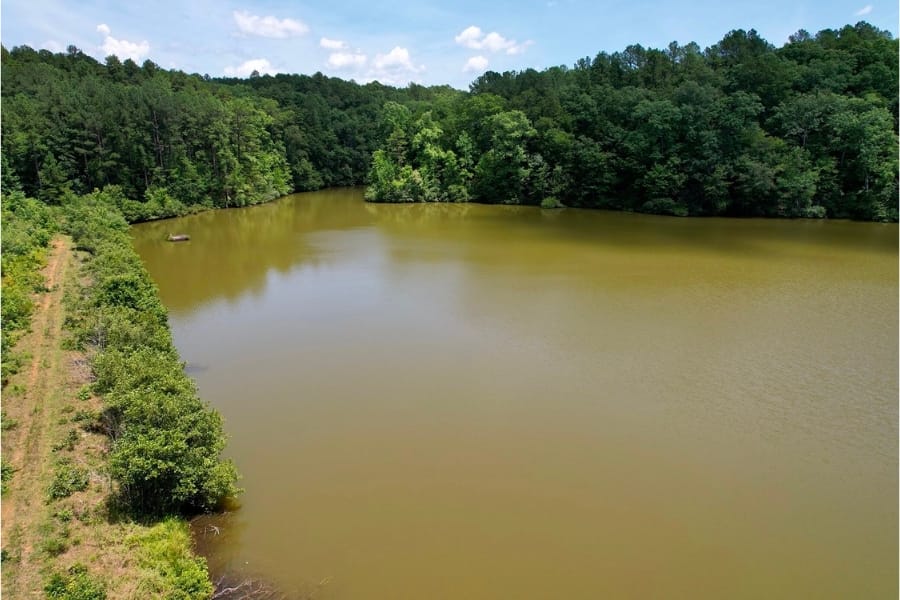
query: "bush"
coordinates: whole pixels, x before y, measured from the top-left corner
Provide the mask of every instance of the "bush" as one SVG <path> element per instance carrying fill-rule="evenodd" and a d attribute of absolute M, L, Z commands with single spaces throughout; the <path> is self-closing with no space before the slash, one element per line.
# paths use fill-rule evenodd
<path fill-rule="evenodd" d="M 8 483 L 11 479 L 14 472 L 14 470 L 11 465 L 4 460 L 0 459 L 0 483 L 0 493 L 5 494 L 8 488 Z"/>
<path fill-rule="evenodd" d="M 56 443 L 51 448 L 53 452 L 58 452 L 63 450 L 72 451 L 80 438 L 78 431 L 73 429 L 69 431 L 63 439 Z M 63 421 L 68 423 L 68 418 Z"/>
<path fill-rule="evenodd" d="M 0 411 L 0 430 L 6 431 L 14 429 L 18 426 L 18 421 L 14 419 L 9 418 L 4 411 Z"/>
<path fill-rule="evenodd" d="M 65 524 L 71 522 L 74 515 L 71 508 L 67 507 L 55 511 L 54 516 L 60 523 Z"/>
<path fill-rule="evenodd" d="M 106 600 L 107 595 L 104 584 L 90 576 L 85 566 L 77 564 L 69 568 L 66 574 L 54 573 L 46 585 L 44 590 L 49 600 Z"/>
<path fill-rule="evenodd" d="M 57 462 L 54 478 L 49 487 L 47 492 L 49 500 L 54 500 L 64 498 L 69 496 L 76 491 L 82 491 L 87 488 L 89 481 L 89 472 L 85 469 L 72 465 L 68 459 L 64 459 Z"/>
<path fill-rule="evenodd" d="M 113 439 L 109 456 L 110 474 L 118 483 L 121 498 L 135 515 L 158 515 L 213 510 L 228 496 L 236 494 L 236 472 L 232 463 L 219 459 L 225 443 L 221 417 L 198 398 L 194 382 L 187 377 L 171 339 L 166 313 L 156 288 L 122 228 L 124 222 L 114 205 L 122 200 L 116 190 L 107 190 L 84 197 L 84 206 L 67 206 L 69 213 L 86 221 L 76 225 L 70 221 L 72 234 L 81 246 L 90 245 L 93 255 L 84 267 L 93 283 L 75 298 L 77 310 L 70 323 L 79 342 L 97 349 L 92 365 L 96 380 L 92 390 L 102 395 L 106 406 L 99 425 Z M 164 202 L 163 192 L 156 190 L 147 199 Z"/>
<path fill-rule="evenodd" d="M 822 206 L 814 205 L 816 206 L 811 206 L 804 209 L 802 216 L 806 218 L 824 218 L 828 215 L 826 209 Z"/>
<path fill-rule="evenodd" d="M 540 206 L 544 209 L 554 209 L 563 208 L 566 206 L 555 197 L 551 196 L 544 198 L 541 202 Z"/>
<path fill-rule="evenodd" d="M 41 541 L 40 545 L 41 551 L 51 557 L 55 557 L 60 555 L 67 551 L 69 547 L 68 542 L 63 538 L 52 536 L 54 537 L 48 537 Z"/>

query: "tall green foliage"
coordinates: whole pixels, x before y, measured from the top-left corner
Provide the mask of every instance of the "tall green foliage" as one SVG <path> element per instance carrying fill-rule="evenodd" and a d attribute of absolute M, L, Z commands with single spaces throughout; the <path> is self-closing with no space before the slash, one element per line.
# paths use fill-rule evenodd
<path fill-rule="evenodd" d="M 211 207 L 247 206 L 287 193 L 327 186 L 369 183 L 368 199 L 389 202 L 473 200 L 537 205 L 552 197 L 572 206 L 694 215 L 777 216 L 826 216 L 881 220 L 897 220 L 898 42 L 888 33 L 863 22 L 813 34 L 800 30 L 778 49 L 753 31 L 733 30 L 707 49 L 673 42 L 661 50 L 633 44 L 621 51 L 578 60 L 574 66 L 500 73 L 488 72 L 473 81 L 467 94 L 445 87 L 362 85 L 320 75 L 283 75 L 217 80 L 109 57 L 104 65 L 77 51 L 59 54 L 19 47 L 2 54 L 3 185 L 20 185 L 25 193 L 52 205 L 108 185 L 119 185 L 124 197 L 119 207 L 129 221 L 162 218 Z"/>
<path fill-rule="evenodd" d="M 459 92 L 445 88 L 391 88 L 375 83 L 362 85 L 322 76 L 283 75 L 256 77 L 247 80 L 210 78 L 161 69 L 148 60 L 142 66 L 110 56 L 103 65 L 77 50 L 61 55 L 20 46 L 3 52 L 2 77 L 3 177 L 17 178 L 25 192 L 52 204 L 61 204 L 69 194 L 82 194 L 117 184 L 128 199 L 121 208 L 129 222 L 176 216 L 202 208 L 244 206 L 266 201 L 293 191 L 304 191 L 332 185 L 357 185 L 364 182 L 373 152 L 383 140 L 379 124 L 384 102 L 420 103 Z"/>
<path fill-rule="evenodd" d="M 176 600 L 207 600 L 213 593 L 213 587 L 207 572 L 206 559 L 190 553 L 191 543 L 188 525 L 182 521 L 170 518 L 162 521 L 145 532 L 132 537 L 127 541 L 135 548 L 139 563 L 145 570 L 145 576 L 137 583 L 138 595 L 150 598 L 164 598 Z"/>
<path fill-rule="evenodd" d="M 38 200 L 27 198 L 20 191 L 8 190 L 0 198 L 3 229 L 0 251 L 0 270 L 2 274 L 2 298 L 0 305 L 0 352 L 2 356 L 2 381 L 4 385 L 9 376 L 17 370 L 19 361 L 11 349 L 20 334 L 27 329 L 33 308 L 32 295 L 42 287 L 43 281 L 39 271 L 46 259 L 46 250 L 55 227 L 50 209 Z"/>
<path fill-rule="evenodd" d="M 131 246 L 126 222 L 117 208 L 123 201 L 121 189 L 113 187 L 69 201 L 63 208 L 67 229 L 80 247 L 91 252 L 85 270 L 91 281 L 78 299 L 78 308 L 70 323 L 80 342 L 94 348 L 93 368 L 96 379 L 94 390 L 105 398 L 103 426 L 111 438 L 110 473 L 118 483 L 121 499 L 137 514 L 162 514 L 211 510 L 237 491 L 235 466 L 219 458 L 225 443 L 221 416 L 199 399 L 194 384 L 185 374 L 168 329 L 167 316 L 154 284 Z"/>
<path fill-rule="evenodd" d="M 778 50 L 753 31 L 735 30 L 702 53 L 696 43 L 659 50 L 633 45 L 620 52 L 580 60 L 574 67 L 485 74 L 472 83 L 470 95 L 441 106 L 420 106 L 421 113 L 407 115 L 405 129 L 395 127 L 397 107 L 385 107 L 385 128 L 393 131 L 374 155 L 367 198 L 374 201 L 432 201 L 445 199 L 450 186 L 443 182 L 445 194 L 436 193 L 431 158 L 459 150 L 458 139 L 471 141 L 462 173 L 452 181 L 459 199 L 552 206 L 559 199 L 567 205 L 672 214 L 801 217 L 845 217 L 896 222 L 898 185 L 897 136 L 897 43 L 889 34 L 863 23 L 813 35 L 801 31 Z M 427 139 L 425 155 L 414 142 L 407 151 L 401 141 Z"/>

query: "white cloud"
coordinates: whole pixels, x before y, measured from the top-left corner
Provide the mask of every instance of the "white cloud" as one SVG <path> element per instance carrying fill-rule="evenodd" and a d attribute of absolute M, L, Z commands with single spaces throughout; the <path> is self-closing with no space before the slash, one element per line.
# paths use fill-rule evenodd
<path fill-rule="evenodd" d="M 424 64 L 415 65 L 408 49 L 401 47 L 395 47 L 386 54 L 376 54 L 369 67 L 365 72 L 358 72 L 356 79 L 364 83 L 376 81 L 386 85 L 399 86 L 405 85 L 412 81 L 420 81 L 420 74 L 427 70 Z M 360 67 L 362 63 L 353 66 Z"/>
<path fill-rule="evenodd" d="M 342 50 L 330 53 L 326 63 L 327 67 L 344 71 L 345 75 L 363 83 L 378 81 L 386 85 L 400 86 L 405 85 L 412 81 L 419 81 L 420 76 L 426 69 L 425 65 L 416 63 L 407 48 L 397 46 L 386 53 L 378 53 L 371 57 L 359 49 L 349 50 L 346 42 L 342 42 Z M 320 41 L 320 46 L 324 46 Z"/>
<path fill-rule="evenodd" d="M 364 66 L 367 61 L 367 55 L 358 52 L 354 53 L 346 52 L 336 52 L 329 55 L 327 62 L 328 66 L 336 69 L 357 68 Z"/>
<path fill-rule="evenodd" d="M 252 15 L 245 11 L 233 11 L 233 17 L 240 31 L 245 34 L 254 35 L 263 37 L 280 39 L 302 35 L 309 31 L 308 26 L 300 21 L 288 18 L 280 19 L 273 16 L 260 17 L 256 15 Z"/>
<path fill-rule="evenodd" d="M 520 44 L 513 40 L 508 39 L 496 32 L 491 32 L 486 34 L 478 27 L 473 25 L 465 29 L 454 38 L 457 44 L 461 45 L 467 48 L 478 50 L 487 50 L 491 52 L 505 51 L 506 54 L 513 55 L 523 53 L 527 47 L 534 43 L 530 40 Z"/>
<path fill-rule="evenodd" d="M 324 48 L 329 49 L 337 50 L 346 48 L 347 44 L 343 41 L 339 40 L 333 40 L 328 38 L 322 37 L 320 40 L 320 47 Z"/>
<path fill-rule="evenodd" d="M 464 30 L 454 38 L 457 43 L 466 47 L 476 49 L 481 49 L 480 40 L 483 36 L 482 30 L 476 26 L 470 26 Z"/>
<path fill-rule="evenodd" d="M 484 37 L 481 41 L 481 47 L 493 52 L 504 50 L 514 47 L 516 42 L 508 40 L 496 32 L 491 32 Z"/>
<path fill-rule="evenodd" d="M 123 60 L 129 58 L 136 62 L 140 62 L 142 58 L 148 55 L 150 49 L 150 45 L 146 40 L 139 42 L 133 42 L 126 40 L 117 39 L 111 36 L 111 29 L 105 24 L 99 24 L 95 29 L 106 37 L 100 48 L 107 56 L 114 55 Z"/>
<path fill-rule="evenodd" d="M 386 71 L 404 71 L 417 72 L 424 70 L 424 66 L 417 67 L 413 64 L 409 53 L 407 49 L 398 46 L 393 48 L 387 55 L 377 54 L 374 60 L 374 65 L 377 70 Z"/>
<path fill-rule="evenodd" d="M 263 58 L 248 60 L 236 67 L 228 66 L 224 67 L 224 73 L 229 76 L 234 77 L 248 77 L 254 70 L 262 74 L 274 74 L 275 70 L 267 59 Z"/>
<path fill-rule="evenodd" d="M 471 71 L 476 72 L 483 72 L 487 69 L 489 62 L 487 58 L 479 55 L 470 58 L 465 64 L 463 68 L 463 72 L 467 72 Z"/>
<path fill-rule="evenodd" d="M 506 55 L 516 55 L 524 53 L 527 48 L 528 47 L 534 44 L 534 40 L 528 40 L 520 44 L 516 44 L 506 49 Z"/>
<path fill-rule="evenodd" d="M 867 15 L 871 13 L 873 9 L 873 5 L 866 5 L 855 13 L 854 12 L 855 16 L 863 16 Z"/>

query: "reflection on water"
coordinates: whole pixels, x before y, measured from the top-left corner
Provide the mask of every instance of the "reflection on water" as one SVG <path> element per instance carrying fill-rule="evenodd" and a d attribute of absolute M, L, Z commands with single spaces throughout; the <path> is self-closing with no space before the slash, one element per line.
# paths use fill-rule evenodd
<path fill-rule="evenodd" d="M 360 189 L 295 195 L 266 206 L 209 213 L 134 227 L 135 243 L 169 307 L 176 342 L 204 396 L 222 412 L 246 491 L 240 510 L 200 522 L 220 529 L 203 540 L 214 572 L 229 569 L 316 598 L 897 597 L 897 226 L 865 223 L 671 218 L 629 214 L 479 205 L 374 205 L 363 203 Z M 190 233 L 189 243 L 168 244 L 166 233 Z"/>

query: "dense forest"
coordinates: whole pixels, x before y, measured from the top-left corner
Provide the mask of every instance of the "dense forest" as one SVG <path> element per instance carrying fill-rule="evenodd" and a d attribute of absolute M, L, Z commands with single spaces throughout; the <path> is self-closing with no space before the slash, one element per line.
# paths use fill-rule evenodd
<path fill-rule="evenodd" d="M 832 217 L 897 221 L 897 174 L 898 44 L 889 34 L 862 23 L 812 35 L 800 30 L 779 50 L 751 31 L 733 31 L 704 52 L 695 44 L 671 44 L 664 50 L 630 46 L 623 51 L 581 60 L 574 67 L 500 74 L 489 72 L 475 80 L 467 96 L 439 99 L 425 112 L 394 103 L 385 110 L 386 139 L 374 156 L 367 198 L 378 201 L 467 201 L 577 206 L 681 215 Z"/>
<path fill-rule="evenodd" d="M 171 216 L 205 208 L 245 206 L 273 199 L 291 192 L 364 183 L 373 151 L 380 145 L 379 123 L 383 105 L 390 100 L 414 105 L 417 98 L 432 101 L 437 94 L 458 93 L 449 89 L 414 86 L 400 90 L 374 83 L 363 86 L 326 76 L 285 75 L 220 80 L 161 69 L 148 59 L 142 66 L 110 56 L 103 65 L 72 46 L 65 55 L 19 47 L 2 51 L 2 149 L 4 189 L 19 189 L 50 204 L 62 204 L 67 197 L 114 185 L 122 190 L 120 208 L 130 222 Z"/>
<path fill-rule="evenodd" d="M 465 93 L 448 87 L 362 85 L 320 75 L 252 76 L 248 79 L 215 79 L 109 57 L 102 64 L 74 47 L 62 54 L 22 47 L 2 50 L 2 184 L 52 204 L 110 185 L 119 186 L 120 209 L 129 221 L 154 219 L 212 207 L 245 206 L 293 192 L 339 185 L 370 184 L 367 197 L 375 201 L 468 201 L 575 206 L 685 215 L 844 217 L 873 220 L 897 220 L 898 43 L 889 33 L 861 23 L 812 35 L 801 30 L 779 49 L 752 31 L 734 30 L 708 49 L 674 43 L 662 50 L 633 45 L 622 51 L 579 60 L 571 67 L 482 74 Z"/>

